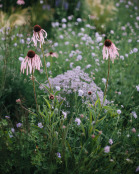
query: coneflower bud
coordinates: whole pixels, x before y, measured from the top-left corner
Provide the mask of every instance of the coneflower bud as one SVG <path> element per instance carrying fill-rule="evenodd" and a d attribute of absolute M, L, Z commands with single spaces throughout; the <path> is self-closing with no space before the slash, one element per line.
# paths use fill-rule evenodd
<path fill-rule="evenodd" d="M 88 95 L 91 95 L 93 93 L 90 91 L 89 90 Z"/>
<path fill-rule="evenodd" d="M 94 139 L 95 137 L 94 133 L 93 135 L 90 136 Z"/>
<path fill-rule="evenodd" d="M 29 58 L 33 58 L 35 56 L 35 52 L 31 50 L 29 50 L 27 54 L 27 55 Z"/>
<path fill-rule="evenodd" d="M 39 25 L 35 25 L 34 27 L 34 31 L 37 32 L 38 32 L 42 29 Z"/>
<path fill-rule="evenodd" d="M 54 95 L 51 94 L 49 97 L 49 99 L 53 100 L 54 99 Z"/>
<path fill-rule="evenodd" d="M 111 40 L 107 39 L 106 39 L 104 43 L 104 44 L 106 47 L 110 47 L 112 43 Z"/>
<path fill-rule="evenodd" d="M 100 136 L 102 133 L 102 131 L 97 132 L 99 133 Z"/>

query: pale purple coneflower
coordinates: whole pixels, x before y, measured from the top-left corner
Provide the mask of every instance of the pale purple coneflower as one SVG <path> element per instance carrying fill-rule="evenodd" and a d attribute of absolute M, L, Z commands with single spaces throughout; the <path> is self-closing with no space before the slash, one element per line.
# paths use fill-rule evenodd
<path fill-rule="evenodd" d="M 108 39 L 106 39 L 104 43 L 103 52 L 103 59 L 107 58 L 105 59 L 107 60 L 109 56 L 112 61 L 114 64 L 114 59 L 116 59 L 116 56 L 119 56 L 118 49 L 115 45 L 116 44 L 112 43 L 112 41 Z"/>
<path fill-rule="evenodd" d="M 49 56 L 58 58 L 58 54 L 55 52 L 50 52 L 46 54 L 45 53 L 46 57 L 50 57 Z"/>
<path fill-rule="evenodd" d="M 29 72 L 31 75 L 33 69 L 33 73 L 35 69 L 40 70 L 40 68 L 42 65 L 40 58 L 36 53 L 35 55 L 35 52 L 31 50 L 29 51 L 28 51 L 27 55 L 23 61 L 22 60 L 21 67 L 21 72 L 25 73 L 24 72 L 25 68 L 26 69 L 26 73 L 28 76 L 28 69 L 29 67 Z"/>
<path fill-rule="evenodd" d="M 25 4 L 24 0 L 17 0 L 17 4 L 20 5 L 24 5 Z"/>
<path fill-rule="evenodd" d="M 44 40 L 47 36 L 47 32 L 38 25 L 35 25 L 34 28 L 32 40 L 34 42 L 34 46 L 38 47 L 37 46 L 37 42 L 41 43 L 40 44 L 40 49 L 42 45 L 42 44 L 46 42 Z"/>

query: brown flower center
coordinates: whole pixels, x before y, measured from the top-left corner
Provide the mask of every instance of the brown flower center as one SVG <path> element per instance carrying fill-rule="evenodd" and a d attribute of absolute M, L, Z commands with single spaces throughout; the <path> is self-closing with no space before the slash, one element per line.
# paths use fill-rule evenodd
<path fill-rule="evenodd" d="M 90 91 L 89 90 L 88 95 L 91 95 L 93 93 Z"/>
<path fill-rule="evenodd" d="M 42 29 L 41 28 L 39 25 L 35 25 L 34 27 L 34 31 L 37 32 L 38 32 Z"/>
<path fill-rule="evenodd" d="M 35 52 L 31 50 L 29 51 L 28 51 L 27 55 L 29 58 L 33 58 L 35 56 Z"/>
<path fill-rule="evenodd" d="M 50 55 L 54 54 L 52 53 L 54 52 L 49 52 Z"/>
<path fill-rule="evenodd" d="M 49 99 L 54 100 L 54 95 L 51 94 L 49 97 Z"/>
<path fill-rule="evenodd" d="M 110 47 L 112 43 L 111 40 L 107 39 L 106 39 L 104 43 L 104 44 L 106 47 Z"/>

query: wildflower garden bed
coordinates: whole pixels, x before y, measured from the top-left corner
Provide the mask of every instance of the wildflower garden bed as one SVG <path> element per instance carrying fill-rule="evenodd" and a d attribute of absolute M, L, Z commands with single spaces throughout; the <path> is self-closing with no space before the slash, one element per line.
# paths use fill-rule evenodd
<path fill-rule="evenodd" d="M 68 1 L 54 1 L 54 3 L 43 1 L 33 1 L 27 2 L 23 0 L 18 0 L 7 5 L 7 1 L 2 1 L 0 6 L 1 10 L 0 39 L 1 44 L 0 49 L 0 80 L 1 78 L 0 89 L 0 174 L 20 174 L 24 173 L 35 174 L 54 173 L 89 174 L 97 173 L 100 174 L 131 174 L 139 172 L 139 125 L 138 120 L 139 108 L 139 23 L 138 2 L 121 0 L 111 1 L 95 1 L 85 0 L 72 2 Z"/>

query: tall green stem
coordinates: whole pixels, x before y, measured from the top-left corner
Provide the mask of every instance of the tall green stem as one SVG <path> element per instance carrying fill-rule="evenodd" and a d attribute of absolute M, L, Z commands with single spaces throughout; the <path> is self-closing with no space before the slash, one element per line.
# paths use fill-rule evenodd
<path fill-rule="evenodd" d="M 43 55 L 45 67 L 46 76 L 50 87 L 51 93 L 52 91 L 52 90 L 50 82 L 48 76 L 46 64 L 44 53 L 42 44 L 41 43 L 41 48 Z"/>
<path fill-rule="evenodd" d="M 110 57 L 108 60 L 108 71 L 107 80 L 105 88 L 104 97 L 105 97 L 107 90 L 108 81 L 109 77 L 110 69 Z"/>
<path fill-rule="evenodd" d="M 33 68 L 32 71 L 32 80 L 33 84 L 34 96 L 36 104 L 36 108 L 39 113 L 39 110 L 36 96 L 35 87 L 34 79 Z"/>

